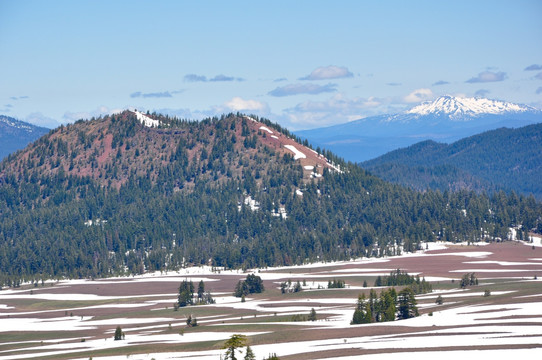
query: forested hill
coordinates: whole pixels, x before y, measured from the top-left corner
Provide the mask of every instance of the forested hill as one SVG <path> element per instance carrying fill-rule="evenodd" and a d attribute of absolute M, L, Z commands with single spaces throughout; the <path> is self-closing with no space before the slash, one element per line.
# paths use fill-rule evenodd
<path fill-rule="evenodd" d="M 469 189 L 479 192 L 486 191 L 511 190 L 528 195 L 532 194 L 541 201 L 542 197 L 542 124 L 535 124 L 516 129 L 502 128 L 466 138 L 448 145 L 429 141 L 421 142 L 406 148 L 396 150 L 375 159 L 362 163 L 361 166 L 384 179 L 420 190 L 432 189 L 447 190 Z"/>
<path fill-rule="evenodd" d="M 517 226 L 521 237 L 528 230 L 541 228 L 542 207 L 532 198 L 498 193 L 491 197 L 467 192 L 418 192 L 382 181 L 354 165 L 345 163 L 329 152 L 315 151 L 293 139 L 288 131 L 264 119 L 235 114 L 195 122 L 127 111 L 120 114 L 76 123 L 55 130 L 0 163 L 0 284 L 15 285 L 24 280 L 67 277 L 93 277 L 176 269 L 187 264 L 206 264 L 229 267 L 248 267 L 295 264 L 309 261 L 345 259 L 361 256 L 378 256 L 413 250 L 423 241 L 442 239 L 454 241 L 507 238 L 509 226 Z"/>

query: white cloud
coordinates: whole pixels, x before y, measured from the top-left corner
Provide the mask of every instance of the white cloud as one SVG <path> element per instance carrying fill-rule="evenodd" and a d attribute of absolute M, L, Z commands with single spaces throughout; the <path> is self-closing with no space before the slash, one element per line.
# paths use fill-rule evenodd
<path fill-rule="evenodd" d="M 390 99 L 386 98 L 384 99 L 372 97 L 366 98 L 349 98 L 341 94 L 337 94 L 325 101 L 306 101 L 298 104 L 294 107 L 290 108 L 284 110 L 288 122 L 292 124 L 291 126 L 296 129 L 304 129 L 332 125 L 359 119 L 369 116 L 385 113 L 390 103 Z"/>
<path fill-rule="evenodd" d="M 48 117 L 44 115 L 40 112 L 35 112 L 28 115 L 25 120 L 26 122 L 39 126 L 49 128 L 55 128 L 57 127 L 62 124 L 58 121 L 52 118 Z"/>
<path fill-rule="evenodd" d="M 425 88 L 420 88 L 422 89 L 417 89 L 412 92 L 403 98 L 404 101 L 408 103 L 418 103 L 423 101 L 430 100 L 434 97 L 434 95 L 431 89 Z"/>
<path fill-rule="evenodd" d="M 269 116 L 270 110 L 267 103 L 249 99 L 244 99 L 240 97 L 234 97 L 220 105 L 212 106 L 207 109 L 202 109 L 198 110 L 186 108 L 173 109 L 169 108 L 153 109 L 158 113 L 187 119 L 200 120 L 202 119 L 232 112 L 253 113 L 260 116 Z"/>
<path fill-rule="evenodd" d="M 325 67 L 319 67 L 314 70 L 308 75 L 304 77 L 300 78 L 300 80 L 321 80 L 342 78 L 346 78 L 353 77 L 353 74 L 346 67 L 342 67 L 330 65 Z"/>
<path fill-rule="evenodd" d="M 466 81 L 468 83 L 479 83 L 492 82 L 496 82 L 506 80 L 507 76 L 505 72 L 497 72 L 485 71 L 480 73 L 479 72 L 478 76 L 472 78 Z"/>
<path fill-rule="evenodd" d="M 276 88 L 268 93 L 268 95 L 279 97 L 290 96 L 302 94 L 307 94 L 314 95 L 327 92 L 336 92 L 336 84 L 329 83 L 325 85 L 309 84 L 304 84 L 291 84 Z"/>
<path fill-rule="evenodd" d="M 268 104 L 254 100 L 246 100 L 239 97 L 235 97 L 230 100 L 224 103 L 223 106 L 233 111 L 260 111 L 258 112 L 268 111 Z"/>

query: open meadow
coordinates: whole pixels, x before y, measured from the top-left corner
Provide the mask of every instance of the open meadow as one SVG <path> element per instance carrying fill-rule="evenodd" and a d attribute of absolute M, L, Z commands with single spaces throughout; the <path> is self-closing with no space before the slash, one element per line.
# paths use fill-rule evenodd
<path fill-rule="evenodd" d="M 223 344 L 233 334 L 245 334 L 258 360 L 274 352 L 282 359 L 352 359 L 360 357 L 372 359 L 391 359 L 406 353 L 418 359 L 486 358 L 497 352 L 527 359 L 540 358 L 542 350 L 542 251 L 539 238 L 533 244 L 510 242 L 472 245 L 428 244 L 427 250 L 395 257 L 362 259 L 345 262 L 311 264 L 292 267 L 260 269 L 253 272 L 264 280 L 265 292 L 247 296 L 244 302 L 232 295 L 238 281 L 246 278 L 248 273 L 204 267 L 187 268 L 177 272 L 147 274 L 135 277 L 49 282 L 0 291 L 0 359 L 219 359 L 224 355 Z M 377 276 L 385 276 L 397 269 L 425 278 L 433 285 L 433 292 L 416 296 L 420 316 L 395 322 L 350 325 L 358 295 L 374 289 L 373 285 Z M 208 305 L 195 305 L 173 309 L 182 280 L 192 280 L 196 286 L 202 280 L 217 303 Z M 458 283 L 465 273 L 475 273 L 479 284 L 461 289 Z M 300 283 L 303 291 L 282 294 L 280 284 L 288 281 L 292 284 Z M 345 281 L 345 287 L 328 289 L 328 283 L 335 280 Z M 117 342 L 113 338 L 119 325 L 125 337 Z M 188 316 L 197 319 L 198 327 L 187 326 Z M 308 321 L 312 308 L 316 313 L 316 321 Z M 443 304 L 435 303 L 440 294 Z"/>

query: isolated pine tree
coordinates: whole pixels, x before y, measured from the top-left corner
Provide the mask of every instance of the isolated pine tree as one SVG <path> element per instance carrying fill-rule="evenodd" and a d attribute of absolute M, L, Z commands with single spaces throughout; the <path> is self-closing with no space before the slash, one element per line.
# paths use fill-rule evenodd
<path fill-rule="evenodd" d="M 117 326 L 116 331 L 115 329 L 114 339 L 115 341 L 120 340 L 122 340 L 123 336 L 123 334 L 122 330 L 120 326 Z"/>
<path fill-rule="evenodd" d="M 311 308 L 311 309 L 308 319 L 310 321 L 316 321 L 317 319 L 316 312 L 314 308 Z"/>
<path fill-rule="evenodd" d="M 247 346 L 246 351 L 244 358 L 244 360 L 256 360 L 256 357 L 253 351 L 250 347 L 251 346 Z"/>

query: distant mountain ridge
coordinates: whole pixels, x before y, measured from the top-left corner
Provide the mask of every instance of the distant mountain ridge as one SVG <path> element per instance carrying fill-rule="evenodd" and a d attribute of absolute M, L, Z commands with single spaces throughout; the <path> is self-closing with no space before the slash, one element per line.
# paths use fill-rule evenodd
<path fill-rule="evenodd" d="M 49 132 L 49 129 L 30 124 L 4 115 L 0 115 L 0 160 L 10 154 L 18 150 L 22 149 L 31 142 L 37 139 L 43 135 Z"/>
<path fill-rule="evenodd" d="M 406 148 L 395 150 L 377 158 L 361 163 L 360 165 L 383 179 L 412 187 L 419 190 L 435 189 L 444 190 L 457 190 L 466 189 L 478 191 L 512 190 L 524 194 L 533 194 L 537 199 L 542 199 L 542 135 L 542 123 L 514 129 L 502 128 L 466 138 L 448 145 L 429 140 L 418 143 Z"/>
<path fill-rule="evenodd" d="M 420 141 L 427 140 L 449 143 L 473 135 L 502 127 L 516 128 L 536 123 L 542 122 L 542 111 L 532 107 L 494 100 L 478 98 L 459 98 L 451 96 L 442 96 L 433 101 L 421 104 L 407 111 L 397 114 L 375 116 L 329 127 L 295 132 L 298 136 L 308 139 L 313 145 L 330 150 L 349 161 L 356 162 L 366 161 L 394 150 L 412 145 Z"/>

